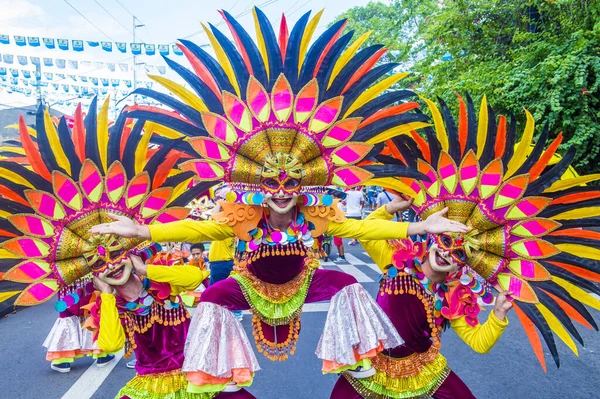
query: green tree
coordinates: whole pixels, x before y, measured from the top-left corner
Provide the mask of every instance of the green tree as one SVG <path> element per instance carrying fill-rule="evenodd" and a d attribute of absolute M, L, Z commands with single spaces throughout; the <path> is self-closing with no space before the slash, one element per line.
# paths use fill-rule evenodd
<path fill-rule="evenodd" d="M 350 18 L 348 26 L 361 32 L 373 29 L 372 43 L 381 41 L 392 49 L 400 50 L 398 60 L 405 62 L 413 73 L 415 89 L 428 97 L 440 96 L 455 106 L 455 96 L 451 93 L 469 91 L 476 101 L 485 93 L 497 113 L 513 113 L 522 120 L 524 107 L 531 111 L 539 125 L 548 121 L 552 134 L 564 133 L 567 143 L 577 147 L 576 168 L 582 172 L 600 172 L 600 125 L 598 121 L 600 114 L 600 2 L 587 0 L 531 0 L 526 2 L 515 0 L 453 0 L 426 2 L 397 0 L 388 4 L 374 3 L 352 9 L 340 16 Z"/>

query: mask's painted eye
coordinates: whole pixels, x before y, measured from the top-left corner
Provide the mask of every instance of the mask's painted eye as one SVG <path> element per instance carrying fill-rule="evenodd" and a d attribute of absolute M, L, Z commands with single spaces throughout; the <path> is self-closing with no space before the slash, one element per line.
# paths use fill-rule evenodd
<path fill-rule="evenodd" d="M 441 234 L 443 235 L 440 235 L 440 240 L 442 244 L 445 248 L 450 248 L 452 245 L 452 237 L 449 236 L 445 234 Z"/>
<path fill-rule="evenodd" d="M 294 179 L 288 179 L 284 184 L 284 188 L 287 189 L 292 189 L 298 187 L 300 183 L 298 180 Z"/>
<path fill-rule="evenodd" d="M 467 256 L 465 251 L 461 249 L 457 249 L 459 250 L 454 250 L 453 253 L 452 253 L 455 258 L 461 262 L 466 262 Z"/>
<path fill-rule="evenodd" d="M 125 252 L 122 250 L 115 250 L 110 252 L 110 257 L 111 259 L 115 259 L 122 255 Z"/>
<path fill-rule="evenodd" d="M 276 180 L 272 178 L 268 178 L 270 179 L 266 179 L 263 183 L 266 187 L 273 189 L 275 189 L 279 188 L 279 182 Z"/>

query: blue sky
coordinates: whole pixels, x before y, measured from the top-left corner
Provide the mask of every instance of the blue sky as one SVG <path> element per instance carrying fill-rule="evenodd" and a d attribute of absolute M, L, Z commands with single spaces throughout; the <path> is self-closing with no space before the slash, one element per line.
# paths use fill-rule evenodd
<path fill-rule="evenodd" d="M 323 9 L 323 2 L 316 0 L 220 0 L 216 1 L 198 0 L 43 0 L 0 0 L 0 34 L 16 35 L 100 41 L 118 41 L 130 43 L 132 39 L 132 13 L 146 26 L 136 29 L 137 42 L 160 44 L 174 43 L 178 38 L 187 38 L 198 43 L 206 43 L 207 39 L 202 30 L 200 22 L 219 24 L 222 20 L 217 10 L 224 9 L 236 17 L 245 28 L 253 33 L 253 21 L 250 12 L 251 6 L 259 6 L 271 21 L 278 22 L 282 13 L 286 13 L 290 26 L 306 11 Z M 8 54 L 93 61 L 132 63 L 131 54 L 108 53 L 101 50 L 88 48 L 82 53 L 72 51 L 48 50 L 43 48 L 19 47 L 12 45 L 0 45 L 0 54 Z M 320 33 L 335 17 L 349 8 L 367 4 L 370 0 L 328 0 L 316 34 Z M 132 79 L 132 73 L 111 72 L 107 70 L 65 70 L 59 71 L 49 68 L 43 72 L 59 72 L 111 78 Z M 0 104 L 17 106 L 34 103 L 36 99 L 0 90 Z M 141 56 L 137 61 L 154 65 L 166 65 L 160 56 Z M 146 71 L 139 71 L 138 78 L 143 77 Z M 12 65 L 19 68 L 32 69 L 31 65 L 24 67 Z M 1 67 L 12 67 L 1 63 Z M 78 10 L 70 8 L 69 3 Z M 183 62 L 183 57 L 176 57 Z M 84 19 L 89 19 L 93 25 Z"/>

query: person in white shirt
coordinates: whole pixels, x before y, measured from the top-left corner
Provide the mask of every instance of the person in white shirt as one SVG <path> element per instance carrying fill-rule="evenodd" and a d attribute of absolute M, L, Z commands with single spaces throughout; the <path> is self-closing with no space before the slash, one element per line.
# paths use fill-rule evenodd
<path fill-rule="evenodd" d="M 365 201 L 362 191 L 362 187 L 356 187 L 349 190 L 345 199 L 346 205 L 346 217 L 352 219 L 362 219 L 362 213 Z M 352 246 L 358 244 L 358 241 L 356 239 L 352 239 L 348 244 Z"/>
<path fill-rule="evenodd" d="M 387 204 L 397 197 L 395 194 L 393 194 L 389 193 L 384 190 L 381 190 L 378 195 L 377 198 L 376 203 L 378 208 Z"/>

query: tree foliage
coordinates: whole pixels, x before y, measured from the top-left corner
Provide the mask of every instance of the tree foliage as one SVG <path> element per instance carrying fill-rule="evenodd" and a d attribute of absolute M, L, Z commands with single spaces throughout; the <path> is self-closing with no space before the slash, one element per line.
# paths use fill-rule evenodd
<path fill-rule="evenodd" d="M 523 108 L 528 108 L 540 125 L 547 121 L 555 137 L 562 130 L 567 143 L 577 147 L 576 168 L 582 172 L 600 172 L 600 87 L 600 2 L 589 0 L 448 0 L 444 1 L 414 0 L 392 0 L 389 4 L 373 3 L 351 9 L 339 17 L 349 19 L 348 26 L 358 34 L 374 30 L 367 44 L 382 43 L 392 49 L 392 59 L 403 63 L 413 74 L 413 88 L 428 97 L 440 96 L 455 106 L 455 96 L 451 93 L 469 91 L 475 100 L 486 94 L 497 113 L 513 114 L 524 120 Z"/>

